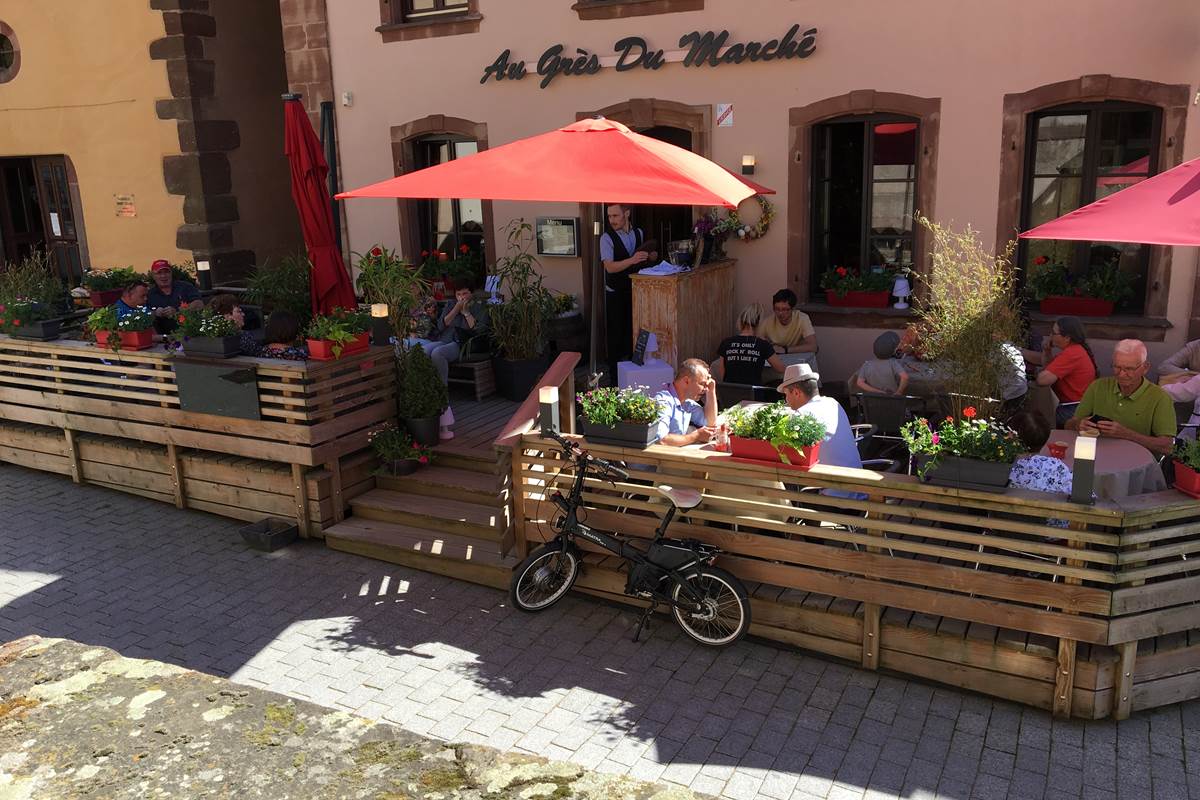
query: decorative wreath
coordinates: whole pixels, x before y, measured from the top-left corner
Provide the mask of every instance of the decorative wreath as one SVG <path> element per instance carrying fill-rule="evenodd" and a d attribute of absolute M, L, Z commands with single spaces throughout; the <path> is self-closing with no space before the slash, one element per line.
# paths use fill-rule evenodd
<path fill-rule="evenodd" d="M 729 210 L 726 217 L 715 226 L 714 233 L 731 234 L 744 241 L 748 241 L 760 238 L 766 234 L 775 215 L 774 206 L 763 196 L 755 193 L 754 199 L 758 201 L 761 210 L 760 219 L 754 224 L 748 224 L 742 221 L 736 209 Z"/>

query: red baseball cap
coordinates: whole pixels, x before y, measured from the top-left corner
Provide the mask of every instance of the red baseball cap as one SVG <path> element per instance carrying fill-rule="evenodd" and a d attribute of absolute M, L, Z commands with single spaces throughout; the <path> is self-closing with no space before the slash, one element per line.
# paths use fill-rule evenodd
<path fill-rule="evenodd" d="M 169 261 L 162 259 L 158 259 L 153 262 L 150 268 L 151 272 L 155 272 L 163 270 L 170 270 L 171 268 Z"/>

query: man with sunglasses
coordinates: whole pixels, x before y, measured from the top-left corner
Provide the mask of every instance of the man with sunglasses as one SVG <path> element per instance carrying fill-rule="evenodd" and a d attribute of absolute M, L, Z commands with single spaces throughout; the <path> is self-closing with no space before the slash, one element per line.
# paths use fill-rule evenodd
<path fill-rule="evenodd" d="M 1162 388 L 1146 380 L 1145 376 L 1149 369 L 1146 346 L 1140 340 L 1126 339 L 1117 343 L 1112 357 L 1113 377 L 1098 378 L 1088 386 L 1072 419 L 1066 423 L 1067 429 L 1085 432 L 1095 431 L 1101 435 L 1133 441 L 1158 454 L 1169 454 L 1172 448 L 1176 431 L 1176 418 L 1172 399 Z"/>

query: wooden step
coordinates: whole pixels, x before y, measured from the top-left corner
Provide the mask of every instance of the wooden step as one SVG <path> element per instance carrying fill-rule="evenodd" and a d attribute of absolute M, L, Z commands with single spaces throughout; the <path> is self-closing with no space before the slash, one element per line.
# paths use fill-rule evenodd
<path fill-rule="evenodd" d="M 412 474 L 403 476 L 377 476 L 376 484 L 378 488 L 428 496 L 471 502 L 490 507 L 500 507 L 504 502 L 500 494 L 500 479 L 497 475 L 435 464 L 434 466 L 422 467 Z"/>
<path fill-rule="evenodd" d="M 498 473 L 499 467 L 499 460 L 496 454 L 489 449 L 480 449 L 454 444 L 455 439 L 440 443 L 434 448 L 437 466 L 449 467 L 494 475 Z"/>
<path fill-rule="evenodd" d="M 405 525 L 415 528 L 453 534 L 499 543 L 507 521 L 502 509 L 473 503 L 385 489 L 374 489 L 355 498 L 350 502 L 355 517 Z"/>
<path fill-rule="evenodd" d="M 498 552 L 498 545 L 470 538 L 424 530 L 404 525 L 352 517 L 325 530 L 326 544 L 334 549 L 501 589 L 507 589 L 511 578 L 511 572 L 518 562 L 514 557 L 502 558 Z"/>

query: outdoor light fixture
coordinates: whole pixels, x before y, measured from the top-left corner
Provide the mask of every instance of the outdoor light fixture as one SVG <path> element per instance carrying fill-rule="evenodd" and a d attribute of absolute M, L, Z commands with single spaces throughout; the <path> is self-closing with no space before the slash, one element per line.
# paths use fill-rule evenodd
<path fill-rule="evenodd" d="M 1071 501 L 1077 503 L 1089 504 L 1093 503 L 1094 472 L 1098 435 L 1090 434 L 1081 431 L 1077 436 L 1074 449 L 1073 476 L 1072 480 Z"/>
<path fill-rule="evenodd" d="M 557 386 L 540 387 L 538 391 L 539 405 L 539 417 L 541 430 L 560 433 L 559 418 L 559 390 Z"/>
<path fill-rule="evenodd" d="M 755 173 L 756 159 L 755 155 L 742 155 L 742 174 L 747 175 L 752 175 Z"/>
<path fill-rule="evenodd" d="M 892 292 L 898 299 L 894 306 L 897 309 L 907 309 L 909 305 L 906 299 L 911 296 L 911 285 L 906 275 L 901 274 L 896 278 Z"/>
<path fill-rule="evenodd" d="M 389 308 L 387 304 L 377 303 L 370 305 L 371 327 L 371 339 L 375 345 L 385 345 L 389 343 L 392 334 L 388 318 Z"/>
<path fill-rule="evenodd" d="M 206 291 L 213 289 L 209 262 L 206 260 L 196 261 L 197 277 L 200 289 Z"/>

